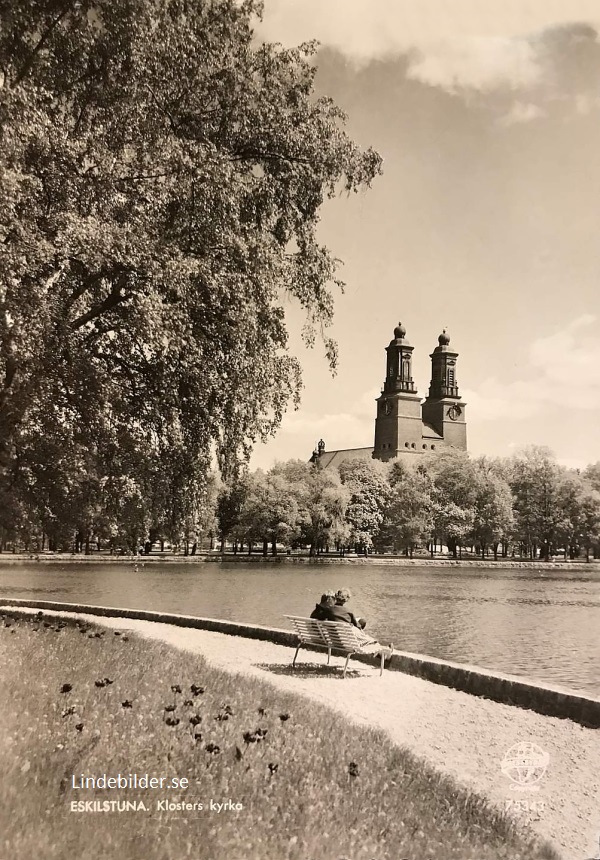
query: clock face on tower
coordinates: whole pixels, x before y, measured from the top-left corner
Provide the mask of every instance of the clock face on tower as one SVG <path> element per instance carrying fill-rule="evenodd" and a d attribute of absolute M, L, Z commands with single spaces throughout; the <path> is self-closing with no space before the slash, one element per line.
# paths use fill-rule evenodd
<path fill-rule="evenodd" d="M 455 421 L 462 415 L 462 410 L 459 406 L 455 404 L 450 407 L 447 411 L 447 415 L 451 420 Z"/>

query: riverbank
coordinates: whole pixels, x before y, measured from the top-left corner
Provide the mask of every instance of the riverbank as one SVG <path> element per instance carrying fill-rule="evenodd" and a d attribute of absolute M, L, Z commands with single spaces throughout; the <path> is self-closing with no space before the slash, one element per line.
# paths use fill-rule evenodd
<path fill-rule="evenodd" d="M 417 567 L 479 569 L 567 570 L 585 573 L 600 573 L 600 560 L 559 561 L 523 560 L 463 558 L 459 559 L 444 557 L 421 557 L 410 559 L 404 556 L 372 555 L 367 557 L 352 555 L 342 557 L 333 554 L 316 556 L 279 554 L 275 556 L 256 553 L 250 555 L 243 553 L 223 553 L 212 552 L 190 556 L 178 555 L 167 553 L 156 553 L 148 555 L 110 555 L 99 553 L 85 555 L 61 553 L 27 554 L 0 553 L 0 566 L 37 563 L 42 564 L 68 564 L 125 563 L 137 565 L 176 564 L 200 565 L 205 563 L 226 564 L 311 565 L 387 566 L 412 568 Z"/>
<path fill-rule="evenodd" d="M 540 836 L 551 839 L 562 851 L 565 860 L 582 860 L 596 853 L 599 823 L 596 798 L 600 792 L 600 749 L 596 731 L 572 722 L 549 717 L 483 699 L 398 672 L 387 672 L 379 679 L 377 671 L 351 660 L 352 675 L 343 683 L 337 674 L 323 668 L 324 657 L 311 654 L 295 674 L 290 671 L 292 649 L 269 642 L 243 639 L 209 631 L 181 628 L 155 622 L 89 617 L 91 621 L 136 632 L 141 635 L 205 657 L 212 666 L 265 681 L 286 692 L 298 693 L 336 710 L 355 723 L 383 730 L 390 738 L 464 786 L 489 798 L 497 809 L 507 810 L 530 824 Z M 512 747 L 532 743 L 548 761 L 537 781 L 525 779 L 525 790 L 515 790 L 516 782 L 504 773 Z"/>
<path fill-rule="evenodd" d="M 465 860 L 557 860 L 557 855 L 509 817 L 412 754 L 389 744 L 389 737 L 374 728 L 355 726 L 332 710 L 244 671 L 235 673 L 203 658 L 208 644 L 169 648 L 163 635 L 131 636 L 121 623 L 113 630 L 70 617 L 60 620 L 33 614 L 24 619 L 5 612 L 0 622 L 0 685 L 3 704 L 0 745 L 5 752 L 0 785 L 0 856 L 21 860 L 35 855 L 54 860 L 77 856 L 95 860 L 163 860 L 166 856 L 201 860 L 338 860 L 342 857 L 354 860 L 449 857 Z"/>

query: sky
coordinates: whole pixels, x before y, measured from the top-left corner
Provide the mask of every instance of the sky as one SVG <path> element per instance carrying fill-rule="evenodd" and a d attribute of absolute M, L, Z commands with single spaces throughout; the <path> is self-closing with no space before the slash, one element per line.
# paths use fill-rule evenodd
<path fill-rule="evenodd" d="M 384 157 L 383 173 L 368 191 L 327 202 L 321 211 L 320 238 L 343 263 L 340 273 L 347 290 L 337 297 L 332 335 L 340 345 L 338 373 L 332 377 L 322 348 L 305 349 L 299 334 L 303 320 L 298 308 L 287 304 L 291 349 L 302 361 L 304 385 L 301 408 L 287 414 L 275 439 L 256 448 L 250 465 L 267 469 L 276 460 L 308 457 L 321 436 L 328 450 L 373 445 L 375 402 L 384 380 L 385 350 L 400 320 L 414 349 L 413 376 L 422 398 L 428 393 L 431 353 L 445 327 L 458 357 L 457 374 L 461 396 L 467 404 L 468 446 L 472 454 L 509 455 L 526 444 L 548 445 L 563 464 L 576 468 L 600 460 L 600 295 L 600 7 L 597 0 L 265 0 L 264 18 L 257 28 L 259 37 L 291 46 L 313 38 L 320 42 L 316 90 L 333 98 L 348 114 L 347 131 L 360 146 L 372 146 Z"/>

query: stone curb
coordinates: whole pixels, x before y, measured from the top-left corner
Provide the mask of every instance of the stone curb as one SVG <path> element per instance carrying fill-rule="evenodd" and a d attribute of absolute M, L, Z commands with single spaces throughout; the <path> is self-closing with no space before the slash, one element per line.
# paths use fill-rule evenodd
<path fill-rule="evenodd" d="M 420 567 L 443 568 L 450 567 L 464 570 L 479 569 L 558 571 L 564 570 L 600 574 L 600 560 L 547 562 L 539 560 L 528 560 L 510 561 L 502 558 L 496 561 L 473 558 L 454 559 L 445 557 L 430 559 L 421 557 L 410 559 L 403 556 L 385 556 L 373 555 L 368 557 L 358 556 L 288 556 L 283 554 L 263 556 L 261 552 L 249 556 L 243 553 L 237 554 L 201 553 L 194 556 L 152 554 L 148 555 L 126 555 L 122 556 L 61 554 L 51 555 L 16 555 L 5 553 L 0 555 L 0 563 L 4 565 L 48 564 L 131 564 L 136 565 L 175 564 L 201 565 L 206 564 L 238 564 L 301 565 L 322 565 L 387 566 L 407 568 Z"/>
<path fill-rule="evenodd" d="M 535 684 L 516 677 L 486 670 L 479 667 L 454 663 L 427 656 L 396 651 L 391 660 L 386 662 L 386 670 L 398 671 L 464 692 L 504 704 L 532 710 L 542 715 L 571 720 L 589 728 L 600 728 L 600 699 L 588 697 L 562 688 Z M 268 641 L 295 649 L 298 640 L 295 634 L 288 630 L 221 620 L 143 610 L 127 609 L 81 604 L 1 598 L 0 607 L 31 608 L 50 612 L 55 611 L 156 622 L 222 633 L 240 637 Z M 379 666 L 379 658 L 371 655 L 355 655 L 352 659 L 373 666 Z"/>

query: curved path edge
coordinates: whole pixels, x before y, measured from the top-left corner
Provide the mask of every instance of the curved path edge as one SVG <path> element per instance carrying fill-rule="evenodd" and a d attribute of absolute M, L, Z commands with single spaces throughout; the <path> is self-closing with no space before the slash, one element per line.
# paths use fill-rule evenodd
<path fill-rule="evenodd" d="M 543 685 L 479 667 L 445 661 L 429 656 L 397 651 L 386 665 L 386 671 L 397 671 L 476 696 L 487 698 L 499 703 L 527 709 L 545 716 L 567 719 L 589 728 L 600 728 L 600 699 L 586 696 L 557 686 Z M 292 631 L 224 620 L 152 611 L 81 604 L 8 598 L 0 598 L 0 606 L 39 609 L 47 612 L 56 611 L 156 622 L 221 633 L 234 636 L 261 640 L 295 648 L 298 640 Z M 354 655 L 353 659 L 371 665 L 379 665 L 379 658 L 369 655 Z"/>

